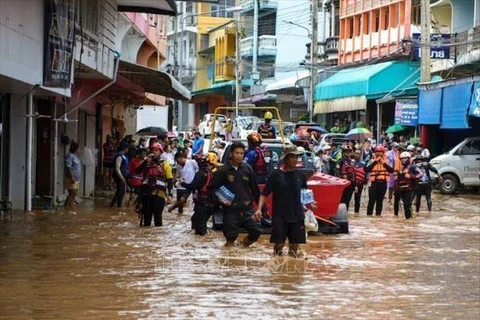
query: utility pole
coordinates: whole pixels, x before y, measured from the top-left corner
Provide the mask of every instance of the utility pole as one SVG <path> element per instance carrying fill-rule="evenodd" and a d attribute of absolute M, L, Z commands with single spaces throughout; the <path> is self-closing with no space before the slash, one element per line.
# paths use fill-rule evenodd
<path fill-rule="evenodd" d="M 254 10 L 254 15 L 253 36 L 253 54 L 252 65 L 253 63 L 252 70 L 252 79 L 254 80 L 254 84 L 259 78 L 258 77 L 257 65 L 258 55 L 258 22 L 259 16 L 258 9 L 258 0 L 253 0 Z"/>
<path fill-rule="evenodd" d="M 315 68 L 318 51 L 317 47 L 318 41 L 318 20 L 317 22 L 318 14 L 318 0 L 312 0 L 311 9 L 312 9 L 311 16 L 312 35 L 311 39 L 310 52 L 311 61 L 310 72 L 310 97 L 308 106 L 309 110 L 309 122 L 311 123 L 313 118 L 314 106 L 315 89 L 316 79 L 316 75 L 317 73 Z"/>
<path fill-rule="evenodd" d="M 240 43 L 240 38 L 241 34 L 240 29 L 240 17 L 239 19 L 240 14 L 236 14 L 235 24 L 236 38 L 235 40 L 236 44 L 235 75 L 235 81 L 236 85 L 235 86 L 236 90 L 235 99 L 235 116 L 237 119 L 239 112 L 239 102 L 241 90 L 240 68 L 241 64 Z"/>
<path fill-rule="evenodd" d="M 431 71 L 430 64 L 431 66 L 430 51 L 430 41 L 431 23 L 430 0 L 421 0 L 421 54 L 421 82 L 429 82 L 431 77 Z"/>
<path fill-rule="evenodd" d="M 177 58 L 178 40 L 177 36 L 178 28 L 178 16 L 174 16 L 176 17 L 173 17 L 174 37 L 173 50 L 173 62 L 172 73 L 174 77 L 178 77 Z M 176 104 L 181 102 L 178 101 L 180 100 L 173 100 L 172 103 L 172 132 L 173 130 L 173 126 L 175 125 L 176 119 L 175 112 L 176 114 Z M 178 128 L 178 122 L 177 124 L 177 131 L 180 131 L 184 128 Z M 180 82 L 181 84 L 181 79 Z"/>

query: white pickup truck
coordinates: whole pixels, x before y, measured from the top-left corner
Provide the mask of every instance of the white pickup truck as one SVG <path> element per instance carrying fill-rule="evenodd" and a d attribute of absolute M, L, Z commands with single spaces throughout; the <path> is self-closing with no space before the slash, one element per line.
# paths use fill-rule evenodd
<path fill-rule="evenodd" d="M 212 134 L 212 130 L 213 124 L 214 114 L 205 114 L 202 121 L 199 125 L 198 128 L 199 131 L 202 136 L 207 137 Z M 213 132 L 219 132 L 221 136 L 225 137 L 225 134 L 224 127 L 227 121 L 227 117 L 225 115 L 221 114 L 217 114 L 217 120 Z"/>
<path fill-rule="evenodd" d="M 444 180 L 439 184 L 439 188 L 442 193 L 450 194 L 456 192 L 460 185 L 478 187 L 480 186 L 480 137 L 471 137 L 466 139 L 446 153 L 437 157 L 433 158 L 430 162 L 439 172 Z"/>

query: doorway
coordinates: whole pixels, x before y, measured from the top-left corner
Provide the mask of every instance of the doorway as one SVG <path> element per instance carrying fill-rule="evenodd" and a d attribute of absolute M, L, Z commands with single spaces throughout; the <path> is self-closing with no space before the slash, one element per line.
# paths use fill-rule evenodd
<path fill-rule="evenodd" d="M 36 157 L 36 194 L 52 196 L 53 192 L 52 168 L 53 164 L 52 143 L 52 108 L 50 102 L 43 100 L 37 100 L 37 111 L 40 115 L 51 116 L 48 118 L 40 117 L 36 119 L 36 148 L 37 152 Z"/>

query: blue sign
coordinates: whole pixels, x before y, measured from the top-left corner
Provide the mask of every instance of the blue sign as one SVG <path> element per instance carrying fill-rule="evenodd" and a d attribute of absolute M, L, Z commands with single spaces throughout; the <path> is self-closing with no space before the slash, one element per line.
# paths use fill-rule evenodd
<path fill-rule="evenodd" d="M 397 99 L 395 107 L 395 123 L 404 126 L 418 126 L 418 104 L 416 99 Z"/>
<path fill-rule="evenodd" d="M 446 46 L 430 46 L 430 57 L 433 59 L 450 59 L 450 47 Z M 413 33 L 411 38 L 415 41 L 412 46 L 413 59 L 419 59 L 421 56 L 421 46 L 415 43 L 416 42 L 421 42 L 421 33 Z M 451 34 L 430 34 L 430 41 L 434 43 L 450 44 Z"/>

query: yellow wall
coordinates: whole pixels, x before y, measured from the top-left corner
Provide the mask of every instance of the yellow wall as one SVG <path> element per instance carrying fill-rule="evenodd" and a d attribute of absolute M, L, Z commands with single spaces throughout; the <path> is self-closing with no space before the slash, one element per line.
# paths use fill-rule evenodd
<path fill-rule="evenodd" d="M 231 21 L 231 18 L 221 18 L 206 16 L 198 16 L 198 29 L 197 44 L 197 48 L 201 48 L 201 35 L 209 34 L 209 30 Z M 195 90 L 200 90 L 205 89 L 211 86 L 212 82 L 208 78 L 208 65 L 210 62 L 210 58 L 204 58 L 197 54 L 197 70 L 195 82 Z M 199 12 L 206 12 L 210 10 L 210 5 L 203 3 L 199 3 Z"/>
<path fill-rule="evenodd" d="M 447 4 L 448 5 L 437 7 L 435 7 L 431 8 L 431 12 L 433 17 L 432 21 L 433 19 L 437 24 L 438 22 L 437 28 L 443 33 L 447 33 L 451 32 L 452 28 L 452 10 L 451 5 Z M 434 33 L 438 33 L 437 29 Z"/>

